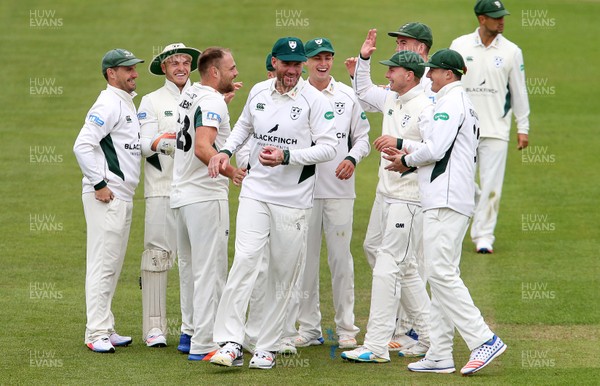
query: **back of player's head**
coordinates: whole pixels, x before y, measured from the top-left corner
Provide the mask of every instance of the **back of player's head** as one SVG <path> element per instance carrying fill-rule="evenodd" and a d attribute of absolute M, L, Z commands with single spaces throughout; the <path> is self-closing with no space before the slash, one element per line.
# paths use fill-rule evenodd
<path fill-rule="evenodd" d="M 198 61 L 198 70 L 201 76 L 206 75 L 209 69 L 214 66 L 219 67 L 220 62 L 226 55 L 231 53 L 230 49 L 219 47 L 209 47 L 199 56 Z"/>

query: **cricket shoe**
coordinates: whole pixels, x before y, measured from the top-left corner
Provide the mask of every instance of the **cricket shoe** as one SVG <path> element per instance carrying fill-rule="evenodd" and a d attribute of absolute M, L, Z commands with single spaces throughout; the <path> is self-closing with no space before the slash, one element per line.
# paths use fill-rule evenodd
<path fill-rule="evenodd" d="M 418 335 L 412 329 L 405 334 L 395 334 L 392 338 L 388 344 L 388 351 L 398 351 L 405 350 L 416 344 L 418 340 Z"/>
<path fill-rule="evenodd" d="M 477 253 L 482 254 L 492 254 L 493 252 L 493 248 L 492 244 L 486 241 L 478 241 L 476 245 L 476 249 Z"/>
<path fill-rule="evenodd" d="M 114 347 L 118 347 L 127 346 L 132 343 L 132 338 L 127 336 L 121 336 L 115 332 L 111 334 L 109 338 L 110 342 Z"/>
<path fill-rule="evenodd" d="M 418 357 L 424 357 L 427 352 L 429 348 L 428 346 L 419 341 L 417 341 L 417 343 L 405 349 L 404 348 L 399 351 L 398 354 L 401 357 L 413 358 Z"/>
<path fill-rule="evenodd" d="M 219 350 L 215 350 L 213 351 L 208 353 L 200 354 L 189 354 L 188 356 L 188 360 L 193 361 L 209 361 L 218 351 Z"/>
<path fill-rule="evenodd" d="M 357 346 L 357 342 L 355 338 L 351 336 L 347 335 L 340 335 L 338 341 L 338 347 L 341 349 L 349 349 L 356 348 Z"/>
<path fill-rule="evenodd" d="M 321 337 L 314 339 L 299 335 L 299 336 L 295 338 L 293 342 L 296 348 L 297 347 L 305 347 L 312 346 L 321 345 L 324 343 L 324 339 L 325 338 Z"/>
<path fill-rule="evenodd" d="M 341 354 L 341 358 L 345 360 L 353 362 L 374 363 L 383 363 L 390 362 L 389 356 L 388 358 L 378 356 L 364 346 L 360 346 L 355 349 L 350 351 L 346 351 Z"/>
<path fill-rule="evenodd" d="M 181 333 L 179 343 L 177 347 L 178 351 L 184 354 L 189 354 L 191 343 L 191 335 L 185 334 L 186 333 Z"/>
<path fill-rule="evenodd" d="M 455 372 L 454 363 L 452 359 L 434 360 L 424 358 L 420 360 L 420 361 L 408 364 L 408 370 L 415 372 L 443 373 L 451 373 Z"/>
<path fill-rule="evenodd" d="M 163 334 L 161 330 L 157 328 L 152 328 L 149 332 L 145 340 L 147 347 L 166 347 L 167 345 L 166 337 Z"/>
<path fill-rule="evenodd" d="M 249 369 L 270 369 L 276 366 L 276 354 L 270 351 L 256 350 L 249 364 Z"/>
<path fill-rule="evenodd" d="M 86 344 L 88 348 L 94 352 L 101 353 L 112 353 L 116 352 L 114 347 L 111 343 L 109 338 L 105 336 L 102 337 L 90 343 Z"/>
<path fill-rule="evenodd" d="M 473 350 L 471 353 L 469 361 L 461 370 L 462 375 L 470 375 L 477 372 L 489 364 L 493 360 L 500 355 L 506 350 L 507 346 L 500 338 L 494 335 L 493 338 Z"/>
<path fill-rule="evenodd" d="M 242 347 L 238 343 L 232 342 L 227 342 L 224 346 L 219 349 L 212 357 L 209 362 L 216 365 L 230 367 L 234 366 L 238 367 L 243 365 L 243 356 Z"/>
<path fill-rule="evenodd" d="M 295 355 L 297 354 L 297 350 L 291 338 L 283 338 L 280 342 L 280 347 L 278 351 L 279 354 Z"/>

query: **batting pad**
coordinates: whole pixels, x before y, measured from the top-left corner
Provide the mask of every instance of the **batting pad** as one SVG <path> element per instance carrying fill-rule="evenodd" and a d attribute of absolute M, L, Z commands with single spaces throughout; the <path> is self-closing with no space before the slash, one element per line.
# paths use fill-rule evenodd
<path fill-rule="evenodd" d="M 145 250 L 143 253 L 141 266 L 142 270 L 141 274 L 143 313 L 143 338 L 146 339 L 148 332 L 154 328 L 159 328 L 166 337 L 167 331 L 166 298 L 168 270 L 174 264 L 170 253 L 157 250 Z"/>

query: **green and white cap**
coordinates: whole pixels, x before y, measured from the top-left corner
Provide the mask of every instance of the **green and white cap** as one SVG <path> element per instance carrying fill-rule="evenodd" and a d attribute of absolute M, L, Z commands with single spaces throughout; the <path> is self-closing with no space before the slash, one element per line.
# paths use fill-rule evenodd
<path fill-rule="evenodd" d="M 503 4 L 500 0 L 478 0 L 475 5 L 474 10 L 477 16 L 481 15 L 485 15 L 492 18 L 500 18 L 510 14 L 505 8 Z"/>
<path fill-rule="evenodd" d="M 116 67 L 121 66 L 131 66 L 139 63 L 143 63 L 144 60 L 136 58 L 134 54 L 127 50 L 118 48 L 109 51 L 103 56 L 102 61 L 102 72 L 105 76 L 108 68 Z"/>
<path fill-rule="evenodd" d="M 307 58 L 306 56 L 303 42 L 299 38 L 293 37 L 285 37 L 277 40 L 272 49 L 272 56 L 280 60 L 290 62 L 306 62 Z"/>
<path fill-rule="evenodd" d="M 403 25 L 397 31 L 389 32 L 388 31 L 388 35 L 394 37 L 403 36 L 415 39 L 423 43 L 431 48 L 433 42 L 433 38 L 431 29 L 426 25 L 422 23 L 416 22 L 411 22 Z"/>
<path fill-rule="evenodd" d="M 463 75 L 467 73 L 467 69 L 463 58 L 459 52 L 449 49 L 443 49 L 438 51 L 432 55 L 428 62 L 421 64 L 422 66 L 436 68 L 440 68 L 449 70 L 453 71 L 456 75 Z"/>
<path fill-rule="evenodd" d="M 317 55 L 322 52 L 329 52 L 335 55 L 335 52 L 331 43 L 328 39 L 324 38 L 315 38 L 305 43 L 305 47 L 306 55 L 309 58 Z"/>
<path fill-rule="evenodd" d="M 419 55 L 412 51 L 405 50 L 397 52 L 388 60 L 378 62 L 386 66 L 397 67 L 402 67 L 414 73 L 416 77 L 421 78 L 423 75 L 425 70 L 423 66 L 424 61 Z"/>

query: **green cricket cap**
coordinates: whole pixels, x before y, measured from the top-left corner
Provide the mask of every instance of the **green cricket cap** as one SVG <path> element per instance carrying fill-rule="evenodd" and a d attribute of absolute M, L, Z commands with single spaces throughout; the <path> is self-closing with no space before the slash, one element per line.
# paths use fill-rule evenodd
<path fill-rule="evenodd" d="M 388 60 L 378 62 L 386 66 L 397 67 L 402 67 L 408 70 L 413 71 L 416 77 L 420 78 L 423 76 L 425 69 L 423 65 L 424 61 L 419 55 L 412 51 L 405 50 L 397 52 Z"/>
<path fill-rule="evenodd" d="M 323 38 L 315 38 L 305 43 L 305 47 L 306 55 L 309 58 L 317 55 L 322 52 L 329 52 L 335 54 L 334 49 L 329 39 Z"/>
<path fill-rule="evenodd" d="M 421 64 L 422 66 L 436 68 L 441 68 L 453 71 L 456 75 L 463 75 L 467 73 L 467 69 L 463 58 L 459 52 L 449 49 L 443 49 L 438 51 L 432 55 L 428 62 Z"/>
<path fill-rule="evenodd" d="M 415 39 L 423 43 L 431 48 L 433 42 L 433 38 L 431 29 L 426 25 L 422 23 L 416 22 L 411 22 L 401 26 L 397 31 L 389 32 L 388 31 L 388 35 L 394 37 L 403 36 Z"/>
<path fill-rule="evenodd" d="M 121 66 L 130 66 L 134 65 L 138 63 L 142 63 L 145 61 L 135 57 L 135 55 L 129 51 L 124 49 L 117 48 L 109 51 L 103 56 L 102 61 L 102 72 L 105 76 L 108 68 L 116 67 Z"/>
<path fill-rule="evenodd" d="M 275 69 L 272 65 L 272 55 L 273 54 L 269 53 L 266 58 L 266 70 L 270 72 L 273 71 L 275 71 Z"/>
<path fill-rule="evenodd" d="M 307 59 L 303 42 L 299 38 L 293 37 L 285 37 L 277 40 L 272 49 L 272 56 L 280 60 L 290 62 L 306 62 Z"/>
<path fill-rule="evenodd" d="M 503 4 L 500 0 L 478 0 L 475 5 L 474 10 L 477 16 L 481 15 L 485 15 L 492 18 L 500 18 L 510 14 L 505 8 Z"/>

